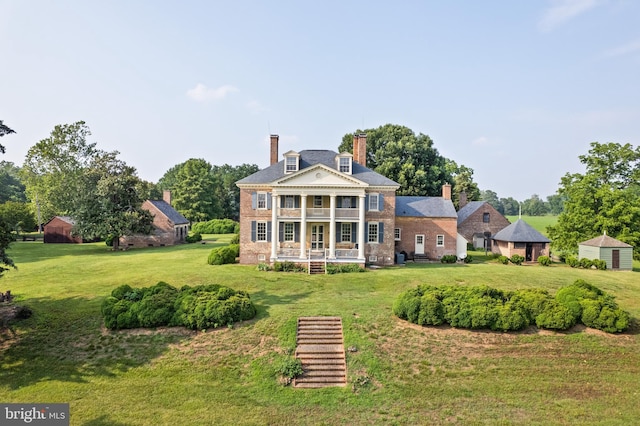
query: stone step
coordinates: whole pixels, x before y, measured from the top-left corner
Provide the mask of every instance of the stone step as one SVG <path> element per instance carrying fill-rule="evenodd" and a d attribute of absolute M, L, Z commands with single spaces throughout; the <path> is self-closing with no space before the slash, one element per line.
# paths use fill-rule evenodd
<path fill-rule="evenodd" d="M 342 322 L 340 317 L 303 317 L 298 319 L 297 344 L 295 355 L 301 362 L 304 374 L 294 380 L 294 388 L 318 388 L 332 386 L 346 386 L 346 366 L 344 345 L 342 329 Z"/>

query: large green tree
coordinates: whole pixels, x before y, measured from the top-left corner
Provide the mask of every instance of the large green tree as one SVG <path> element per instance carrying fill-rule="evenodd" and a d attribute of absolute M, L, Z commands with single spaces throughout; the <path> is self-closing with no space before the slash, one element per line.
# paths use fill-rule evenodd
<path fill-rule="evenodd" d="M 82 120 L 73 124 L 57 125 L 48 138 L 42 140 L 28 150 L 21 172 L 22 180 L 25 184 L 27 195 L 31 201 L 39 207 L 43 218 L 47 219 L 55 215 L 71 215 L 75 196 L 85 190 L 83 186 L 83 174 L 86 168 L 98 157 L 104 153 L 97 148 L 95 143 L 90 143 L 86 140 L 91 134 L 90 130 Z"/>
<path fill-rule="evenodd" d="M 530 198 L 522 202 L 522 214 L 532 216 L 539 216 L 544 215 L 548 213 L 549 209 L 545 202 L 536 194 L 533 194 Z"/>
<path fill-rule="evenodd" d="M 602 144 L 593 142 L 587 155 L 578 156 L 580 160 L 586 167 L 585 173 L 566 174 L 562 179 L 558 195 L 565 197 L 564 210 L 559 216 L 557 224 L 548 229 L 555 249 L 577 253 L 578 243 L 604 233 L 634 246 L 636 254 L 640 248 L 640 147 L 636 148 L 629 144 L 609 143 Z"/>
<path fill-rule="evenodd" d="M 216 188 L 222 184 L 212 173 L 212 165 L 203 159 L 189 159 L 180 167 L 176 174 L 176 180 L 172 197 L 173 206 L 188 219 L 193 222 L 207 221 L 221 216 L 222 209 L 221 202 L 215 195 Z"/>
<path fill-rule="evenodd" d="M 0 161 L 0 203 L 3 203 L 7 201 L 17 201 L 22 202 L 26 201 L 25 187 L 20 180 L 20 168 L 14 165 L 12 162 Z"/>
<path fill-rule="evenodd" d="M 17 234 L 21 231 L 31 232 L 36 228 L 37 224 L 36 219 L 30 204 L 24 202 L 8 201 L 7 202 L 0 204 L 0 217 L 8 226 L 11 230 Z"/>
<path fill-rule="evenodd" d="M 439 196 L 442 192 L 442 186 L 446 183 L 454 184 L 453 176 L 447 165 L 447 159 L 439 154 L 430 137 L 421 133 L 417 135 L 410 129 L 400 125 L 387 124 L 374 129 L 358 130 L 354 134 L 366 133 L 367 137 L 366 162 L 367 167 L 391 179 L 400 184 L 397 195 L 432 196 Z M 353 132 L 344 136 L 338 148 L 339 152 L 353 152 Z"/>
<path fill-rule="evenodd" d="M 227 218 L 239 221 L 240 199 L 240 190 L 235 184 L 235 182 L 260 170 L 256 164 L 243 164 L 239 166 L 232 166 L 225 164 L 221 166 L 213 166 L 212 173 L 220 184 L 216 189 L 216 196 L 221 202 L 221 216 L 218 218 Z"/>
<path fill-rule="evenodd" d="M 149 212 L 141 208 L 144 196 L 139 191 L 141 181 L 138 177 L 135 169 L 117 158 L 117 152 L 100 153 L 84 171 L 82 175 L 82 186 L 85 190 L 74 199 L 73 216 L 76 222 L 73 232 L 86 239 L 101 238 L 111 238 L 114 250 L 118 248 L 119 237 L 138 233 L 149 234 L 152 230 L 152 224 L 153 218 Z"/>
<path fill-rule="evenodd" d="M 9 267 L 15 267 L 12 259 L 8 257 L 6 252 L 13 239 L 10 228 L 1 217 L 0 220 L 0 278 Z M 0 120 L 0 137 L 12 133 L 16 133 L 8 127 Z M 5 149 L 4 146 L 0 145 L 0 153 L 5 153 Z"/>
<path fill-rule="evenodd" d="M 495 208 L 499 213 L 504 214 L 504 208 L 496 192 L 491 190 L 482 190 L 480 198 L 483 201 L 485 201 Z"/>
<path fill-rule="evenodd" d="M 460 201 L 460 194 L 465 193 L 467 202 L 481 200 L 481 193 L 477 183 L 473 181 L 473 169 L 470 168 L 463 165 L 459 166 L 453 160 L 447 160 L 449 170 L 453 177 L 452 196 L 453 202 L 456 209 L 459 209 Z"/>

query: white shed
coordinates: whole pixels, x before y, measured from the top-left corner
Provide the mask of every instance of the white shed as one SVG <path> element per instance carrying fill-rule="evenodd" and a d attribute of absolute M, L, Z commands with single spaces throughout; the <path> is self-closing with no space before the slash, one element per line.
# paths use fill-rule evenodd
<path fill-rule="evenodd" d="M 605 260 L 607 265 L 607 269 L 618 270 L 632 270 L 633 266 L 633 247 L 630 245 L 604 234 L 604 235 L 586 241 L 579 244 L 579 259 L 585 258 L 590 259 L 596 259 Z"/>

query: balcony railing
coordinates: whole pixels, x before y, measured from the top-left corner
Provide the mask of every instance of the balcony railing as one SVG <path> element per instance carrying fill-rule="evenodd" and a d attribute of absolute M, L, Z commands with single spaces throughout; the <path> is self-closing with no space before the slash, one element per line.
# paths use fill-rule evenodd
<path fill-rule="evenodd" d="M 352 219 L 357 220 L 359 216 L 359 210 L 356 208 L 335 208 L 335 215 L 336 219 Z M 307 218 L 314 219 L 324 218 L 329 220 L 331 212 L 330 208 L 307 208 L 306 210 Z M 301 209 L 289 208 L 280 208 L 278 211 L 278 218 L 301 218 Z"/>

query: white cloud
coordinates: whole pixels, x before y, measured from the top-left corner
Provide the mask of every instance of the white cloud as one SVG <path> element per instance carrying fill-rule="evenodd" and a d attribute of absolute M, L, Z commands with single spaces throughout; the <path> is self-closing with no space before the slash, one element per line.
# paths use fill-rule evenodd
<path fill-rule="evenodd" d="M 640 50 L 640 39 L 635 41 L 625 44 L 609 50 L 604 53 L 604 57 L 611 57 L 620 56 L 635 52 Z"/>
<path fill-rule="evenodd" d="M 195 101 L 202 102 L 213 100 L 220 100 L 225 98 L 229 94 L 233 92 L 237 92 L 239 90 L 237 88 L 231 85 L 224 85 L 217 88 L 209 88 L 203 84 L 199 83 L 192 89 L 189 89 L 186 93 L 188 97 Z"/>
<path fill-rule="evenodd" d="M 552 4 L 545 12 L 538 24 L 539 29 L 544 32 L 549 32 L 559 25 L 597 6 L 600 0 L 551 0 Z"/>

